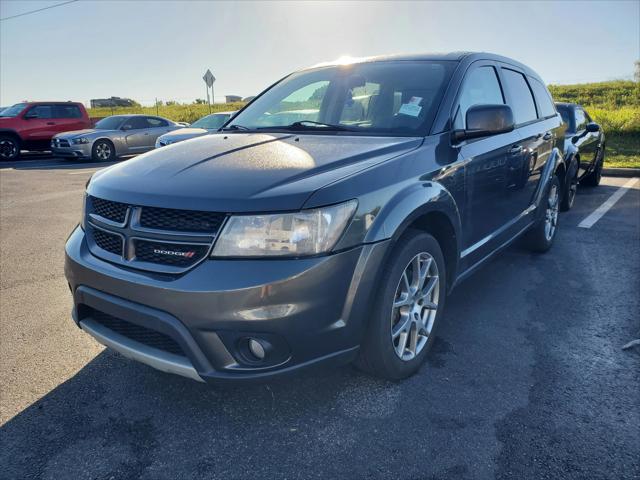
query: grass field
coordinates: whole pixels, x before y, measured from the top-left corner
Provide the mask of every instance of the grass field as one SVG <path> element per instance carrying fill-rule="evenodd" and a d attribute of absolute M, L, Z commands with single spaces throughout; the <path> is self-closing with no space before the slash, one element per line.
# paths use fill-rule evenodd
<path fill-rule="evenodd" d="M 633 167 L 640 168 L 640 83 L 629 81 L 611 81 L 595 83 L 571 85 L 550 85 L 549 88 L 556 101 L 579 103 L 585 107 L 594 120 L 602 126 L 606 136 L 607 153 L 604 164 L 609 167 Z M 209 106 L 201 104 L 178 104 L 147 107 L 104 108 L 89 109 L 90 117 L 103 117 L 116 114 L 140 113 L 158 115 L 174 120 L 191 123 L 209 113 Z M 244 103 L 212 104 L 212 111 L 223 111 L 236 110 L 242 107 Z"/>
<path fill-rule="evenodd" d="M 132 107 L 116 107 L 112 108 L 106 107 L 88 109 L 89 116 L 93 118 L 100 118 L 117 114 L 137 114 L 158 115 L 174 121 L 193 123 L 198 119 L 210 113 L 209 106 L 205 104 L 177 104 L 173 105 L 163 105 L 156 107 L 144 107 L 140 106 Z M 239 110 L 245 103 L 229 103 L 227 104 L 215 104 L 211 106 L 211 112 Z"/>

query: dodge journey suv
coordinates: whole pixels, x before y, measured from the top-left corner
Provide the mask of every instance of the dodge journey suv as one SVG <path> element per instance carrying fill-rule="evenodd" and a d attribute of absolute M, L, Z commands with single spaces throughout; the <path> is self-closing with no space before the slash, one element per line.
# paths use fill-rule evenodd
<path fill-rule="evenodd" d="M 291 74 L 262 93 L 216 133 L 162 148 L 97 172 L 87 184 L 82 219 L 67 241 L 65 271 L 74 299 L 73 318 L 79 327 L 113 350 L 161 370 L 204 381 L 265 379 L 314 365 L 354 362 L 363 370 L 388 379 L 402 379 L 417 371 L 430 348 L 442 317 L 447 293 L 491 256 L 521 236 L 534 251 L 547 251 L 555 238 L 565 166 L 561 151 L 565 127 L 542 80 L 533 70 L 513 60 L 490 54 L 452 54 L 365 58 L 349 64 L 326 64 Z"/>

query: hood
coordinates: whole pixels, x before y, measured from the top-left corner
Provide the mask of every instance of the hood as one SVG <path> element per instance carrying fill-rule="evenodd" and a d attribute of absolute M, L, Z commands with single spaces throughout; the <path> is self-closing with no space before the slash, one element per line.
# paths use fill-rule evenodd
<path fill-rule="evenodd" d="M 220 134 L 204 135 L 188 142 L 167 146 L 115 165 L 96 173 L 89 186 L 89 194 L 116 201 L 140 205 L 226 212 L 262 212 L 300 209 L 312 193 L 323 186 L 418 147 L 422 142 L 423 138 L 346 136 L 340 135 L 310 135 L 247 133 Z"/>
<path fill-rule="evenodd" d="M 199 128 L 192 128 L 186 127 L 184 128 L 180 128 L 171 132 L 161 135 L 157 140 L 170 140 L 171 142 L 175 142 L 197 137 L 203 135 L 210 133 L 210 131 L 205 129 Z"/>
<path fill-rule="evenodd" d="M 114 130 L 109 130 L 87 129 L 82 129 L 84 130 L 69 131 L 54 135 L 54 138 L 69 139 L 74 138 L 80 136 L 87 136 L 89 137 L 95 134 L 98 135 L 102 135 L 114 132 Z"/>

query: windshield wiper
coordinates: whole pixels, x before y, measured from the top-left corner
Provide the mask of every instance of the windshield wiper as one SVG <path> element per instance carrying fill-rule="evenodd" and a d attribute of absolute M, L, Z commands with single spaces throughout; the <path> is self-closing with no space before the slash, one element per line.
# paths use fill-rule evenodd
<path fill-rule="evenodd" d="M 330 124 L 331 123 L 320 122 L 309 120 L 302 120 L 293 123 L 283 128 L 296 129 L 324 129 L 338 131 L 352 131 L 351 129 L 342 125 Z"/>
<path fill-rule="evenodd" d="M 251 129 L 249 128 L 238 124 L 234 124 L 224 128 L 223 127 L 222 131 L 240 130 L 247 131 Z"/>

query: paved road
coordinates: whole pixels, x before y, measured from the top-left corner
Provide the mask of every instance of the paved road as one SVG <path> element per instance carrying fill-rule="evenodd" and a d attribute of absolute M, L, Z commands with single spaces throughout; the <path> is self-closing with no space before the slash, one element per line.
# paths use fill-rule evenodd
<path fill-rule="evenodd" d="M 215 388 L 163 374 L 110 353 L 76 329 L 69 317 L 71 299 L 62 272 L 64 240 L 79 218 L 82 188 L 94 167 L 43 159 L 0 167 L 2 263 L 0 325 L 1 394 L 0 478 L 84 479 L 295 478 L 500 479 L 625 479 L 640 478 L 640 349 L 624 351 L 620 347 L 640 334 L 640 182 L 589 230 L 576 226 L 628 179 L 606 179 L 599 189 L 581 189 L 575 210 L 561 216 L 561 231 L 551 252 L 539 257 L 514 246 L 459 287 L 448 301 L 446 319 L 427 365 L 415 376 L 399 385 L 372 379 L 348 367 L 265 385 Z"/>

